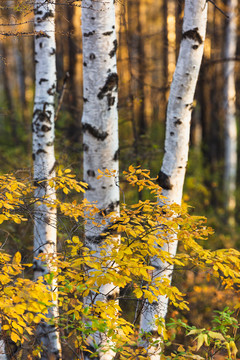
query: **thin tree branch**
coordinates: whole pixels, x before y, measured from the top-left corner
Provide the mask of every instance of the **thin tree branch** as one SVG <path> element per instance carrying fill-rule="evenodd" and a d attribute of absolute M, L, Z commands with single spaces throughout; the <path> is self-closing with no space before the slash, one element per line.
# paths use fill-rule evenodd
<path fill-rule="evenodd" d="M 222 9 L 221 11 L 221 7 L 220 9 L 213 0 L 206 0 L 209 2 L 214 5 L 214 7 L 218 10 L 227 18 L 229 18 L 229 17 Z"/>
<path fill-rule="evenodd" d="M 56 122 L 56 121 L 58 117 L 59 112 L 61 108 L 64 96 L 65 90 L 66 90 L 67 82 L 70 76 L 69 72 L 66 72 L 65 78 L 64 79 L 62 88 L 59 98 L 57 109 L 55 115 L 54 121 Z"/>

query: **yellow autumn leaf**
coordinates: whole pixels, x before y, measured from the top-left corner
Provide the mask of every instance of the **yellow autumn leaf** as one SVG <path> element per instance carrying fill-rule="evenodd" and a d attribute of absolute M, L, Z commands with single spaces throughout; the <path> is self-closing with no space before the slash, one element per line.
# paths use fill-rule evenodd
<path fill-rule="evenodd" d="M 19 336 L 14 332 L 12 332 L 10 338 L 11 336 L 11 340 L 16 343 L 19 339 L 20 340 Z"/>
<path fill-rule="evenodd" d="M 0 215 L 0 224 L 4 223 L 2 222 L 8 219 L 5 215 Z"/>
<path fill-rule="evenodd" d="M 140 288 L 136 288 L 134 291 L 135 294 L 137 298 L 141 298 L 143 294 L 143 292 Z"/>
<path fill-rule="evenodd" d="M 21 260 L 21 254 L 22 253 L 18 252 L 14 255 L 13 260 L 13 264 L 20 264 Z"/>
<path fill-rule="evenodd" d="M 18 217 L 14 217 L 13 219 L 15 223 L 20 224 L 21 223 L 21 219 Z"/>
<path fill-rule="evenodd" d="M 238 350 L 234 341 L 230 341 L 229 345 L 230 349 L 231 355 L 233 359 L 234 360 L 236 359 L 236 357 Z"/>

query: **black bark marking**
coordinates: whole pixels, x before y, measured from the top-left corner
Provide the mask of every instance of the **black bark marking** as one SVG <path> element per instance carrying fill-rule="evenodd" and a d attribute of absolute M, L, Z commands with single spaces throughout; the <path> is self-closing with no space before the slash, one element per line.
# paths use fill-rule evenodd
<path fill-rule="evenodd" d="M 112 29 L 115 29 L 115 26 L 113 24 Z"/>
<path fill-rule="evenodd" d="M 48 54 L 51 56 L 56 54 L 56 49 L 52 47 L 51 50 L 52 51 Z"/>
<path fill-rule="evenodd" d="M 109 53 L 110 58 L 111 58 L 116 54 L 117 48 L 118 46 L 116 38 L 113 42 L 113 48 Z"/>
<path fill-rule="evenodd" d="M 46 122 L 50 124 L 51 124 L 51 117 L 52 113 L 51 111 L 47 111 L 45 110 L 45 106 L 44 104 L 44 109 L 43 111 L 38 109 L 34 111 L 33 117 L 35 117 L 36 115 L 37 119 L 33 122 L 35 123 L 39 122 L 37 121 L 43 122 L 45 121 Z"/>
<path fill-rule="evenodd" d="M 106 188 L 106 186 L 102 186 L 101 188 L 105 190 Z"/>
<path fill-rule="evenodd" d="M 87 63 L 85 62 L 82 64 L 86 67 L 87 67 Z"/>
<path fill-rule="evenodd" d="M 107 132 L 98 130 L 96 127 L 86 123 L 85 122 L 82 126 L 83 133 L 87 131 L 94 137 L 98 140 L 104 141 L 107 138 L 108 134 Z"/>
<path fill-rule="evenodd" d="M 34 9 L 34 15 L 42 15 L 43 12 L 42 11 L 38 9 Z"/>
<path fill-rule="evenodd" d="M 41 189 L 46 189 L 46 179 L 44 178 L 42 179 L 34 180 L 33 185 L 36 187 L 43 188 Z M 40 249 L 39 252 L 40 254 Z"/>
<path fill-rule="evenodd" d="M 56 87 L 54 83 L 51 87 L 51 88 L 48 89 L 47 92 L 49 95 L 55 95 L 55 91 Z"/>
<path fill-rule="evenodd" d="M 37 60 L 35 60 L 35 64 L 39 63 L 39 61 Z"/>
<path fill-rule="evenodd" d="M 48 82 L 48 79 L 42 78 L 39 80 L 39 85 L 40 85 L 44 82 Z"/>
<path fill-rule="evenodd" d="M 43 149 L 38 149 L 36 153 L 38 155 L 41 153 L 46 153 L 44 154 L 48 153 Z"/>
<path fill-rule="evenodd" d="M 160 171 L 158 175 L 157 182 L 159 185 L 161 187 L 166 190 L 171 190 L 173 186 L 170 181 L 170 176 L 167 175 L 160 170 Z"/>
<path fill-rule="evenodd" d="M 36 33 L 36 39 L 42 38 L 46 37 L 44 38 L 50 38 L 50 36 L 43 31 L 40 31 Z"/>
<path fill-rule="evenodd" d="M 178 100 L 182 100 L 182 97 L 178 96 L 180 97 L 177 97 Z"/>
<path fill-rule="evenodd" d="M 94 35 L 95 33 L 95 31 L 90 31 L 92 32 L 84 33 L 83 35 L 84 37 L 88 37 Z"/>
<path fill-rule="evenodd" d="M 53 146 L 54 144 L 54 142 L 52 141 L 50 142 L 49 142 L 45 145 L 48 146 Z"/>
<path fill-rule="evenodd" d="M 194 107 L 193 104 L 194 103 L 189 103 L 191 104 L 185 104 L 185 107 L 188 108 L 189 111 L 192 111 Z"/>
<path fill-rule="evenodd" d="M 100 100 L 104 98 L 104 95 L 110 92 L 114 89 L 115 89 L 117 90 L 118 86 L 118 77 L 117 73 L 112 73 L 108 75 L 105 85 L 100 90 L 100 91 L 97 96 Z"/>
<path fill-rule="evenodd" d="M 104 32 L 103 35 L 105 36 L 109 36 L 114 32 L 112 31 L 107 31 L 109 32 Z"/>
<path fill-rule="evenodd" d="M 120 153 L 120 149 L 118 149 L 115 153 L 113 159 L 115 161 L 117 161 L 119 158 Z"/>
<path fill-rule="evenodd" d="M 95 17 L 91 17 L 92 20 L 95 20 Z"/>
<path fill-rule="evenodd" d="M 43 132 L 47 132 L 51 130 L 51 127 L 49 127 L 46 125 L 42 125 L 41 130 Z"/>
<path fill-rule="evenodd" d="M 88 151 L 89 150 L 89 146 L 87 144 L 83 144 L 83 151 Z"/>
<path fill-rule="evenodd" d="M 95 177 L 95 171 L 93 170 L 88 170 L 87 173 L 87 175 L 91 177 Z"/>
<path fill-rule="evenodd" d="M 183 122 L 179 119 L 178 118 L 175 122 L 174 120 L 174 124 L 175 126 L 183 124 L 181 123 Z"/>
<path fill-rule="evenodd" d="M 83 97 L 83 101 L 84 103 L 88 102 L 88 99 Z"/>
<path fill-rule="evenodd" d="M 43 46 L 42 41 L 39 45 L 40 48 L 42 48 L 42 44 Z"/>
<path fill-rule="evenodd" d="M 32 157 L 32 158 L 34 162 L 36 157 L 34 153 L 33 152 Z"/>
<path fill-rule="evenodd" d="M 174 134 L 174 132 L 170 132 L 170 135 L 173 136 Z"/>
<path fill-rule="evenodd" d="M 112 97 L 111 94 L 109 94 L 107 95 L 108 105 L 109 107 L 113 106 L 115 102 L 115 97 Z"/>
<path fill-rule="evenodd" d="M 55 161 L 52 167 L 49 172 L 49 175 L 51 175 L 51 174 L 54 170 L 57 164 L 57 161 Z"/>
<path fill-rule="evenodd" d="M 119 292 L 117 291 L 111 294 L 107 295 L 107 301 L 116 300 L 118 298 L 119 294 Z"/>
<path fill-rule="evenodd" d="M 33 263 L 33 271 L 43 272 L 46 270 L 42 267 L 44 266 L 41 266 L 37 260 L 34 260 Z"/>
<path fill-rule="evenodd" d="M 91 53 L 89 57 L 91 59 L 89 60 L 94 60 L 96 57 L 94 53 Z"/>
<path fill-rule="evenodd" d="M 197 50 L 199 46 L 198 45 L 194 45 L 193 44 L 192 49 Z"/>
<path fill-rule="evenodd" d="M 117 202 L 111 202 L 108 206 L 108 207 L 102 210 L 101 211 L 101 215 L 104 216 L 105 216 L 111 213 L 112 212 L 116 211 L 116 209 L 117 209 L 119 205 L 119 201 L 115 201 Z"/>
<path fill-rule="evenodd" d="M 43 21 L 49 18 L 50 17 L 54 17 L 54 15 L 53 11 L 49 10 L 51 11 L 46 12 L 42 18 L 42 22 Z"/>
<path fill-rule="evenodd" d="M 198 42 L 200 44 L 204 43 L 203 42 L 203 40 L 201 36 L 198 31 L 198 28 L 197 27 L 191 30 L 189 30 L 183 33 L 182 37 L 184 38 L 182 39 L 187 39 L 187 38 Z"/>

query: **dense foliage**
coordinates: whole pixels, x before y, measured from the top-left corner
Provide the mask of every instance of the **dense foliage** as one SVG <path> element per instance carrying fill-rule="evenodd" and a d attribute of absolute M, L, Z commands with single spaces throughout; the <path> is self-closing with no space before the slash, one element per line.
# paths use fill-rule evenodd
<path fill-rule="evenodd" d="M 211 251 L 202 247 L 202 242 L 207 240 L 212 230 L 206 227 L 206 218 L 188 215 L 186 206 L 166 205 L 160 206 L 158 200 L 164 201 L 161 196 L 161 190 L 147 170 L 130 166 L 128 171 L 124 175 L 127 182 L 141 191 L 147 190 L 150 194 L 151 200 L 142 200 L 130 205 L 122 202 L 120 218 L 113 213 L 106 215 L 102 212 L 102 223 L 110 218 L 112 224 L 102 236 L 101 251 L 96 253 L 85 246 L 80 232 L 65 240 L 64 251 L 56 257 L 51 254 L 41 254 L 42 261 L 50 262 L 53 270 L 35 283 L 28 279 L 28 270 L 30 264 L 21 264 L 21 256 L 18 251 L 12 259 L 4 250 L 4 244 L 1 250 L 1 302 L 2 328 L 6 337 L 10 337 L 18 346 L 18 352 L 28 349 L 29 354 L 36 355 L 42 348 L 34 346 L 34 333 L 36 324 L 43 319 L 47 321 L 44 315 L 51 304 L 51 294 L 48 289 L 53 280 L 58 278 L 58 288 L 55 293 L 60 304 L 60 316 L 57 320 L 57 325 L 61 331 L 63 343 L 70 348 L 77 357 L 81 358 L 81 353 L 85 350 L 89 337 L 95 332 L 107 333 L 109 344 L 120 359 L 131 359 L 145 355 L 144 338 L 150 338 L 152 342 L 158 341 L 154 335 L 139 333 L 138 323 L 144 301 L 155 302 L 159 295 L 167 295 L 171 303 L 179 311 L 190 309 L 183 292 L 178 289 L 175 284 L 170 284 L 168 279 L 161 279 L 161 272 L 154 277 L 150 259 L 158 256 L 166 266 L 173 265 L 178 272 L 189 268 L 202 269 L 208 276 L 217 278 L 222 288 L 237 290 L 240 279 L 240 253 L 234 249 Z M 235 359 L 237 352 L 235 343 L 237 328 L 237 320 L 232 317 L 233 312 L 227 310 L 214 318 L 215 325 L 211 330 L 201 329 L 188 325 L 181 320 L 174 321 L 174 327 L 183 326 L 189 335 L 194 335 L 196 345 L 189 347 L 186 353 L 183 347 L 178 348 L 178 355 L 173 353 L 165 358 L 174 358 L 178 359 L 189 358 L 201 359 L 200 355 L 196 355 L 206 346 L 214 353 L 225 348 L 228 352 L 226 359 Z M 18 179 L 13 175 L 1 176 L 1 222 L 14 222 L 21 226 L 21 222 L 31 221 L 34 216 L 32 206 L 34 186 L 29 179 Z M 95 205 L 69 198 L 60 201 L 62 194 L 74 196 L 73 191 L 84 192 L 86 184 L 76 179 L 69 169 L 58 171 L 57 176 L 49 182 L 51 186 L 55 186 L 59 193 L 59 200 L 54 204 L 45 197 L 44 202 L 50 207 L 57 206 L 59 214 L 83 224 L 86 216 L 93 216 L 98 210 Z M 110 298 L 106 301 L 96 300 L 101 292 L 101 286 L 110 282 L 122 289 L 119 298 Z M 172 235 L 177 235 L 181 250 L 175 258 L 161 248 L 166 239 L 171 242 Z M 166 332 L 163 319 L 155 319 L 158 326 L 158 334 L 169 346 L 172 331 Z M 126 299 L 134 303 L 134 314 L 132 320 L 128 320 L 120 305 Z M 90 293 L 92 300 L 91 304 L 86 305 L 83 300 Z M 115 176 L 108 170 L 98 176 Z M 228 335 L 228 331 L 234 331 L 234 335 Z"/>

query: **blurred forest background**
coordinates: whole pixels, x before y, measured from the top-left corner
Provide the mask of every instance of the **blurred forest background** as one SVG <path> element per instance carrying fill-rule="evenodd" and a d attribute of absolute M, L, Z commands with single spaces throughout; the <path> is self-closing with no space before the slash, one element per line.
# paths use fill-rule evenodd
<path fill-rule="evenodd" d="M 116 2 L 117 14 L 119 93 L 120 161 L 121 170 L 125 169 L 131 164 L 140 165 L 151 170 L 152 176 L 157 176 L 160 169 L 164 150 L 165 116 L 169 91 L 178 53 L 181 37 L 184 0 L 121 0 Z M 224 44 L 227 17 L 210 1 L 209 4 L 207 35 L 203 59 L 195 97 L 191 131 L 190 154 L 185 183 L 184 199 L 190 207 L 188 211 L 208 217 L 208 224 L 214 228 L 215 232 L 206 245 L 214 249 L 222 247 L 231 247 L 240 248 L 240 188 L 238 183 L 236 194 L 235 226 L 229 225 L 226 220 L 224 205 L 223 180 L 224 170 L 224 139 L 225 133 L 223 99 L 224 75 Z M 34 63 L 33 2 L 25 0 L 0 0 L 0 168 L 2 173 L 19 171 L 28 175 L 32 167 L 31 128 L 34 92 Z M 58 0 L 56 9 L 57 13 L 56 24 L 58 93 L 63 99 L 56 121 L 56 132 L 55 147 L 58 166 L 69 167 L 81 178 L 82 168 L 81 116 L 83 103 L 82 88 L 81 1 Z M 222 292 L 203 272 L 187 270 L 183 275 L 176 272 L 175 277 L 190 301 L 191 310 L 188 314 L 182 313 L 181 317 L 188 317 L 189 322 L 201 327 L 211 318 L 213 310 L 221 310 L 226 306 L 232 307 L 239 299 L 226 291 Z M 30 224 L 18 226 L 7 224 L 10 235 L 6 247 L 11 252 L 20 251 L 27 256 L 31 255 L 32 245 L 32 228 Z M 238 45 L 235 61 L 235 79 L 237 94 L 240 90 L 240 19 L 238 16 Z M 122 183 L 124 194 L 129 201 L 135 201 L 139 195 L 133 190 L 126 189 Z M 239 121 L 240 96 L 236 96 L 236 116 Z M 220 0 L 215 2 L 224 13 L 226 9 L 225 2 Z M 170 317 L 177 316 L 176 311 L 170 310 Z M 240 177 L 240 163 L 238 169 L 238 181 Z"/>

